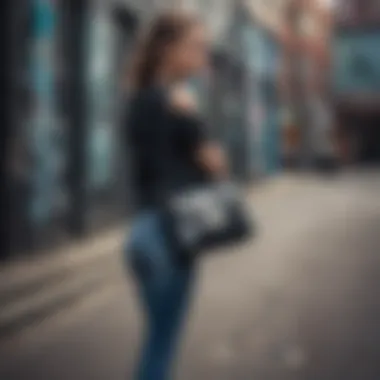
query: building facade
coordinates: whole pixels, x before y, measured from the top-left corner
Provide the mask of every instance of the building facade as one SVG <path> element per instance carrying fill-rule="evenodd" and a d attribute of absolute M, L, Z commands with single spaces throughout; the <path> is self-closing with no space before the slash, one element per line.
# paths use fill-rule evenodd
<path fill-rule="evenodd" d="M 281 101 L 278 89 L 278 76 L 280 52 L 280 45 L 274 33 L 263 26 L 258 20 L 251 18 L 251 23 L 247 27 L 246 31 L 247 61 L 249 65 L 250 85 L 250 120 L 253 133 L 252 159 L 256 175 L 263 175 L 276 173 L 280 168 L 280 156 L 281 142 L 280 119 Z"/>
<path fill-rule="evenodd" d="M 334 106 L 338 116 L 337 125 L 340 138 L 342 156 L 345 160 L 356 162 L 372 163 L 380 161 L 380 135 L 378 126 L 380 118 L 380 104 L 379 100 L 380 90 L 379 52 L 380 40 L 380 7 L 378 1 L 358 1 L 348 0 L 336 2 L 335 17 L 335 26 L 333 44 L 333 78 Z"/>
<path fill-rule="evenodd" d="M 284 125 L 284 154 L 289 156 L 290 160 L 302 166 L 311 167 L 315 165 L 318 160 L 333 157 L 333 146 L 331 132 L 333 125 L 333 115 L 330 108 L 330 47 L 332 35 L 332 21 L 330 9 L 322 2 L 318 0 L 289 0 L 283 10 L 283 26 L 281 30 L 284 45 L 282 58 L 281 87 L 282 96 L 287 106 L 286 119 Z"/>
<path fill-rule="evenodd" d="M 11 190 L 9 252 L 29 252 L 49 247 L 67 239 L 82 236 L 98 224 L 109 223 L 121 216 L 120 207 L 126 197 L 121 166 L 120 124 L 115 117 L 121 104 L 121 95 L 119 86 L 120 54 L 121 46 L 134 31 L 115 23 L 113 8 L 105 1 L 69 0 L 54 1 L 42 0 L 20 2 L 13 10 L 14 26 L 11 35 L 13 46 L 19 46 L 18 53 L 12 57 L 12 113 L 8 155 L 10 169 L 7 173 L 7 181 Z"/>
<path fill-rule="evenodd" d="M 176 7 L 197 11 L 203 15 L 210 30 L 212 45 L 212 63 L 207 82 L 194 82 L 203 100 L 204 111 L 210 122 L 210 132 L 219 138 L 225 146 L 231 160 L 232 173 L 236 179 L 246 181 L 281 171 L 281 160 L 283 136 L 281 115 L 283 110 L 298 105 L 289 64 L 300 50 L 323 67 L 324 56 L 316 45 L 317 37 L 310 37 L 307 43 L 294 33 L 286 17 L 286 8 L 290 0 L 279 0 L 274 2 L 221 0 L 148 0 L 62 0 L 54 2 L 47 0 L 32 0 L 17 9 L 17 13 L 23 27 L 16 35 L 20 53 L 14 58 L 18 71 L 16 84 L 18 96 L 14 103 L 14 130 L 11 149 L 13 202 L 12 249 L 17 252 L 48 247 L 66 239 L 85 236 L 97 229 L 124 220 L 128 206 L 133 206 L 133 190 L 128 179 L 128 154 L 125 150 L 120 118 L 125 104 L 121 77 L 134 45 L 138 26 L 149 22 L 150 18 L 161 9 Z M 310 81 L 310 89 L 321 80 Z"/>
<path fill-rule="evenodd" d="M 251 0 L 245 2 L 246 11 L 251 21 L 247 25 L 245 34 L 246 44 L 247 60 L 250 70 L 250 116 L 253 140 L 252 158 L 256 176 L 276 174 L 282 167 L 281 157 L 282 153 L 282 113 L 286 103 L 281 88 L 281 75 L 284 50 L 287 42 L 284 36 L 284 9 L 287 1 L 266 2 Z"/>

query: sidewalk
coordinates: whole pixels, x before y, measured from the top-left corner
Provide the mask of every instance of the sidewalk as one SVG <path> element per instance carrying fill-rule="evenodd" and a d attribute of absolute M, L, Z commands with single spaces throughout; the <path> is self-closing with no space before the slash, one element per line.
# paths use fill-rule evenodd
<path fill-rule="evenodd" d="M 25 258 L 4 264 L 0 268 L 0 295 L 4 288 L 12 288 L 21 282 L 25 283 L 34 279 L 48 274 L 54 272 L 59 268 L 70 268 L 85 265 L 91 260 L 113 252 L 119 249 L 121 240 L 128 227 L 121 226 L 92 237 L 83 240 L 79 242 L 72 242 L 56 249 L 55 251 L 48 255 L 45 253 L 41 254 L 37 254 L 29 258 Z M 295 187 L 308 182 L 310 178 L 289 174 L 278 176 L 263 181 L 257 185 L 250 186 L 247 190 L 248 197 L 257 202 L 267 196 L 271 197 L 283 194 Z"/>
<path fill-rule="evenodd" d="M 260 229 L 257 238 L 222 254 L 210 255 L 204 259 L 199 269 L 196 290 L 178 364 L 178 380 L 244 380 L 335 379 L 337 372 L 344 380 L 358 380 L 357 374 L 369 374 L 364 380 L 379 380 L 380 368 L 375 360 L 380 342 L 377 333 L 379 303 L 373 290 L 378 288 L 380 240 L 376 228 L 380 215 L 378 198 L 380 181 L 373 185 L 373 178 L 363 181 L 360 177 L 356 183 L 351 178 L 328 181 L 320 178 L 317 183 L 311 180 L 281 180 L 282 185 L 273 185 L 253 191 L 250 207 L 256 214 Z M 113 278 L 100 290 L 87 295 L 81 303 L 62 310 L 51 318 L 11 338 L 8 344 L 0 345 L 0 378 L 10 380 L 48 379 L 53 380 L 116 380 L 129 379 L 136 362 L 137 347 L 141 344 L 142 317 L 131 276 L 125 276 L 119 258 L 115 255 L 106 256 L 118 270 L 109 276 Z M 99 266 L 102 272 L 109 272 L 108 268 Z M 347 344 L 347 336 L 355 345 Z"/>
<path fill-rule="evenodd" d="M 32 259 L 15 262 L 1 268 L 0 283 L 0 302 L 3 306 L 0 312 L 0 338 L 16 333 L 23 328 L 78 302 L 83 298 L 100 289 L 112 280 L 117 270 L 113 257 L 121 252 L 122 243 L 128 226 L 115 229 L 85 240 L 79 243 L 74 243 L 61 247 L 50 255 L 36 256 Z M 311 184 L 310 178 L 291 175 L 282 175 L 262 182 L 258 185 L 247 189 L 249 200 L 253 205 L 258 202 L 262 203 L 275 204 L 288 194 L 297 189 L 303 189 L 306 184 Z"/>

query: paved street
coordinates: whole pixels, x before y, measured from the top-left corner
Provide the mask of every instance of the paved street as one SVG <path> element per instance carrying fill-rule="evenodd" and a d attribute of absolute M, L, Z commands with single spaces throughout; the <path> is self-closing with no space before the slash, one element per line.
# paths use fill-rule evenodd
<path fill-rule="evenodd" d="M 210 257 L 202 265 L 184 344 L 178 364 L 178 380 L 380 380 L 380 300 L 378 296 L 380 285 L 380 173 L 347 174 L 336 179 L 313 179 L 301 181 L 289 189 L 281 189 L 268 196 L 258 195 L 252 205 L 260 224 L 260 238 L 234 251 Z M 115 280 L 100 292 L 74 308 L 65 311 L 14 338 L 0 348 L 0 380 L 116 380 L 129 379 L 137 349 L 141 330 L 140 314 L 131 283 L 125 280 L 120 267 L 115 273 Z"/>

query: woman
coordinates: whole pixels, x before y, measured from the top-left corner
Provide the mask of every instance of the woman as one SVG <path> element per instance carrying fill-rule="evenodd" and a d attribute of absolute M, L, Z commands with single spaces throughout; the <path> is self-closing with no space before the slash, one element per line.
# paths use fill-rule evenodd
<path fill-rule="evenodd" d="M 129 116 L 126 122 L 129 148 L 132 153 L 132 168 L 137 207 L 126 249 L 126 256 L 135 278 L 147 318 L 147 334 L 136 376 L 137 380 L 161 380 L 168 379 L 175 346 L 185 314 L 194 280 L 195 263 L 182 261 L 165 237 L 159 211 L 161 203 L 169 193 L 203 180 L 210 176 L 222 176 L 226 171 L 226 165 L 220 148 L 207 140 L 205 130 L 198 118 L 195 99 L 184 83 L 203 71 L 207 63 L 207 40 L 204 26 L 199 19 L 192 15 L 179 13 L 168 13 L 162 15 L 155 20 L 143 40 L 137 53 L 131 76 L 133 90 Z"/>

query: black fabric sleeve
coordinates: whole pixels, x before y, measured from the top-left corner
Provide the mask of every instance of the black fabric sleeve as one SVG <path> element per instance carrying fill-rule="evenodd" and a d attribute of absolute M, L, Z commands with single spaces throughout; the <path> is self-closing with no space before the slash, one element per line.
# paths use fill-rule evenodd
<path fill-rule="evenodd" d="M 138 93 L 132 100 L 130 104 L 129 116 L 126 121 L 127 138 L 128 150 L 130 155 L 129 168 L 135 194 L 134 195 L 135 200 L 140 204 L 149 204 L 155 198 L 156 188 L 163 169 L 163 158 L 161 152 L 161 145 L 159 142 L 165 132 L 165 126 L 163 123 L 163 100 L 161 94 L 154 89 Z"/>
<path fill-rule="evenodd" d="M 176 128 L 177 143 L 180 148 L 186 153 L 190 155 L 194 154 L 197 149 L 209 139 L 207 131 L 207 127 L 200 117 L 194 115 L 182 113 L 176 115 L 176 120 L 177 120 L 175 128 Z"/>

